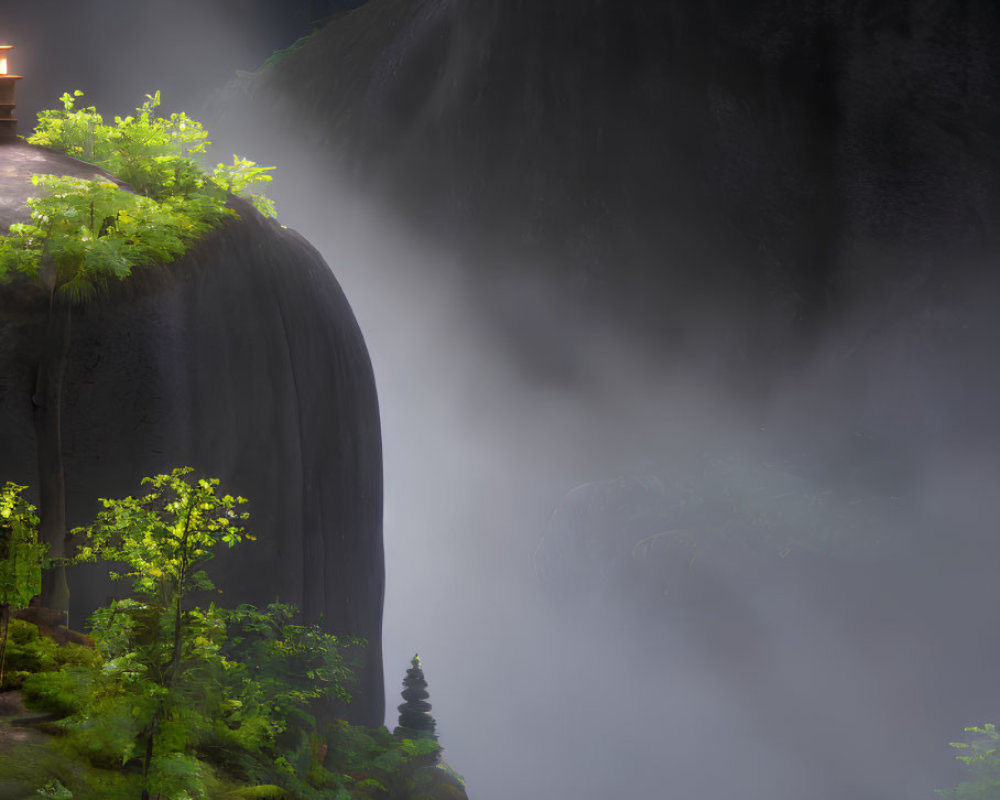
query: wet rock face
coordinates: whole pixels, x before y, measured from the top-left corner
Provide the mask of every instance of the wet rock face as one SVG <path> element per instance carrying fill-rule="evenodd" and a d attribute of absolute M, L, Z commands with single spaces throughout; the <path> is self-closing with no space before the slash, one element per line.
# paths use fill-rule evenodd
<path fill-rule="evenodd" d="M 305 240 L 237 202 L 240 219 L 209 235 L 176 265 L 139 275 L 104 301 L 74 312 L 62 417 L 69 525 L 88 523 L 98 509 L 94 499 L 137 493 L 140 478 L 187 464 L 206 476 L 219 477 L 223 490 L 249 498 L 249 529 L 259 540 L 221 554 L 210 566 L 223 593 L 217 602 L 266 604 L 277 599 L 300 606 L 308 622 L 321 621 L 327 631 L 366 638 L 360 682 L 348 711 L 353 721 L 381 725 L 384 705 L 380 642 L 384 576 L 381 531 L 381 444 L 376 392 L 368 353 L 352 311 L 325 261 Z M 0 292 L 0 477 L 35 486 L 36 458 L 31 416 L 34 376 L 45 309 L 20 292 Z M 108 584 L 98 569 L 86 567 L 71 573 L 71 624 L 79 628 L 87 614 L 124 586 Z"/>
<path fill-rule="evenodd" d="M 995 246 L 994 222 L 1000 198 L 995 182 L 995 98 L 1000 78 L 993 52 L 1000 30 L 996 5 L 982 0 L 915 9 L 909 3 L 832 0 L 813 7 L 779 0 L 726 3 L 582 0 L 504 1 L 375 0 L 328 25 L 296 52 L 251 78 L 229 98 L 230 112 L 251 135 L 261 115 L 342 160 L 408 218 L 473 252 L 468 266 L 495 316 L 512 318 L 517 312 L 498 306 L 490 270 L 547 276 L 563 301 L 579 302 L 664 347 L 731 328 L 741 343 L 730 352 L 732 361 L 769 354 L 810 338 L 862 290 L 890 298 L 912 286 L 954 280 L 956 255 L 969 257 Z"/>

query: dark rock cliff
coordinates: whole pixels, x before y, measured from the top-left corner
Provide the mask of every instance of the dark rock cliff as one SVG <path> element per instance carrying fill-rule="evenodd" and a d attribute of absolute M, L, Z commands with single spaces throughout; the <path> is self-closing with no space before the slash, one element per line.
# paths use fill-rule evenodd
<path fill-rule="evenodd" d="M 178 262 L 157 270 L 145 270 L 98 302 L 74 312 L 62 418 L 69 524 L 82 525 L 94 516 L 96 498 L 135 494 L 139 478 L 185 464 L 220 480 L 225 491 L 249 498 L 250 529 L 259 539 L 222 555 L 212 566 L 227 605 L 281 601 L 299 605 L 307 619 L 333 632 L 366 638 L 360 683 L 348 713 L 354 722 L 381 725 L 384 703 L 380 640 L 384 576 L 381 523 L 382 482 L 379 414 L 372 370 L 365 344 L 348 302 L 323 258 L 300 236 L 257 214 L 246 202 L 233 201 L 241 217 L 209 235 Z M 7 289 L 0 294 L 0 477 L 34 486 L 37 480 L 31 399 L 45 310 L 40 298 Z M 114 591 L 94 569 L 78 568 L 70 575 L 72 623 L 79 628 L 85 615 Z M 36 171 L 59 171 L 42 162 Z"/>
<path fill-rule="evenodd" d="M 685 347 L 700 337 L 731 338 L 719 354 L 730 370 L 761 374 L 762 360 L 808 348 L 862 291 L 898 308 L 900 298 L 924 302 L 969 276 L 965 265 L 994 246 L 1000 196 L 996 175 L 998 125 L 1000 14 L 990 1 L 945 4 L 835 0 L 806 4 L 769 0 L 741 3 L 472 0 L 375 0 L 331 23 L 292 53 L 230 89 L 220 107 L 249 135 L 266 117 L 298 141 L 310 141 L 417 224 L 467 248 L 472 282 L 500 320 L 524 313 L 501 302 L 503 276 L 519 270 L 550 280 L 559 304 L 582 304 L 592 319 L 607 317 L 656 348 Z M 533 340 L 525 351 L 547 347 Z"/>

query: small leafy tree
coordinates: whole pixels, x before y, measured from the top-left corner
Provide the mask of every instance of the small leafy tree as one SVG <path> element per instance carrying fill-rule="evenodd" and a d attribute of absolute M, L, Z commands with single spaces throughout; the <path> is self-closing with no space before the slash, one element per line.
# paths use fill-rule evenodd
<path fill-rule="evenodd" d="M 355 639 L 340 639 L 312 626 L 296 624 L 297 609 L 276 602 L 263 611 L 246 604 L 230 610 L 191 604 L 191 593 L 215 588 L 202 567 L 216 552 L 251 538 L 242 528 L 241 498 L 218 494 L 218 480 L 196 479 L 189 468 L 143 480 L 151 490 L 143 497 L 101 501 L 103 508 L 93 525 L 74 531 L 82 540 L 76 561 L 111 561 L 116 565 L 111 577 L 132 582 L 132 595 L 92 614 L 90 626 L 102 663 L 76 659 L 59 671 L 32 674 L 25 680 L 24 695 L 31 708 L 56 714 L 66 734 L 60 742 L 84 757 L 94 770 L 80 791 L 99 788 L 105 798 L 149 797 L 202 798 L 213 781 L 213 763 L 239 779 L 255 784 L 254 791 L 303 800 L 318 800 L 351 780 L 326 770 L 329 717 L 318 719 L 329 700 L 349 701 L 347 686 L 354 680 L 342 653 L 363 643 Z M 108 785 L 109 775 L 119 775 L 113 792 Z M 131 763 L 139 769 L 120 774 L 121 768 Z"/>
<path fill-rule="evenodd" d="M 343 654 L 364 642 L 339 638 L 298 622 L 296 608 L 276 602 L 263 611 L 246 604 L 231 610 L 193 605 L 192 593 L 215 588 L 203 567 L 220 551 L 252 538 L 243 528 L 242 498 L 219 494 L 217 479 L 197 479 L 189 467 L 143 480 L 150 492 L 140 497 L 100 501 L 103 508 L 92 525 L 73 531 L 82 540 L 76 562 L 108 561 L 116 565 L 110 577 L 131 582 L 133 596 L 94 612 L 90 628 L 98 649 L 58 647 L 25 622 L 12 627 L 12 642 L 22 644 L 23 695 L 30 708 L 55 714 L 65 735 L 53 742 L 46 757 L 8 768 L 3 776 L 39 796 L 197 800 L 210 796 L 287 797 L 291 800 L 389 800 L 413 796 L 415 791 L 461 797 L 460 781 L 433 767 L 441 748 L 433 738 L 400 738 L 383 729 L 368 731 L 331 718 L 328 701 L 349 701 L 347 688 L 354 679 Z M 38 521 L 21 495 L 24 487 L 8 483 L 0 493 L 0 524 L 29 536 Z M 40 549 L 10 581 L 0 572 L 0 586 L 14 585 L 20 603 L 37 581 Z M 85 759 L 84 769 L 65 769 L 69 751 Z"/>
<path fill-rule="evenodd" d="M 226 629 L 215 609 L 188 608 L 186 602 L 193 591 L 215 589 L 203 566 L 220 546 L 231 547 L 251 536 L 238 524 L 249 516 L 236 510 L 244 498 L 217 494 L 218 479 L 193 478 L 191 468 L 180 468 L 142 481 L 152 489 L 145 497 L 101 501 L 104 508 L 91 526 L 73 531 L 85 540 L 78 553 L 77 561 L 105 560 L 125 564 L 125 572 L 111 572 L 111 578 L 131 580 L 133 599 L 114 603 L 95 617 L 96 627 L 104 631 L 101 646 L 108 663 L 107 675 L 120 687 L 129 687 L 127 702 L 134 726 L 123 726 L 122 757 L 129 760 L 135 739 L 145 743 L 142 758 L 143 800 L 161 788 L 167 777 L 185 773 L 177 768 L 180 760 L 193 758 L 184 752 L 195 734 L 206 706 L 219 699 L 216 690 L 226 663 L 217 655 Z M 190 774 L 197 776 L 197 764 L 192 760 Z"/>
<path fill-rule="evenodd" d="M 35 509 L 20 495 L 26 487 L 8 481 L 0 490 L 0 610 L 2 630 L 0 634 L 0 686 L 3 686 L 11 609 L 24 608 L 41 591 L 41 569 L 46 547 L 38 541 L 38 518 L 34 513 Z"/>

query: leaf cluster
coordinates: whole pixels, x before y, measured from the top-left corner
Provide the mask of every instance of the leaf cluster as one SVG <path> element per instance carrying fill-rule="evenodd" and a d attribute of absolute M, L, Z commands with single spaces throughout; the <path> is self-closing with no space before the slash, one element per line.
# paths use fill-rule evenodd
<path fill-rule="evenodd" d="M 84 94 L 78 90 L 61 96 L 62 108 L 40 111 L 36 130 L 28 139 L 29 143 L 51 148 L 96 165 L 118 177 L 139 193 L 161 200 L 167 197 L 189 197 L 201 193 L 225 200 L 219 190 L 246 197 L 265 215 L 276 216 L 273 201 L 251 190 L 254 186 L 271 182 L 273 167 L 264 167 L 234 154 L 232 164 L 219 163 L 209 175 L 202 168 L 201 162 L 211 144 L 203 125 L 180 111 L 164 118 L 156 113 L 161 104 L 160 91 L 148 96 L 133 115 L 115 117 L 113 124 L 107 124 L 95 107 L 76 108 L 76 100 Z"/>
<path fill-rule="evenodd" d="M 218 186 L 228 192 L 248 199 L 261 214 L 273 218 L 277 216 L 276 208 L 274 202 L 264 194 L 254 190 L 258 185 L 270 183 L 273 179 L 270 173 L 275 168 L 271 166 L 262 166 L 234 154 L 232 164 L 219 163 L 211 175 L 211 180 Z"/>
<path fill-rule="evenodd" d="M 65 93 L 61 96 L 62 108 L 40 111 L 35 132 L 27 138 L 29 143 L 56 150 L 96 165 L 120 178 L 141 194 L 159 199 L 172 195 L 188 195 L 202 188 L 204 177 L 196 160 L 208 148 L 207 134 L 202 125 L 181 112 L 166 118 L 158 116 L 156 111 L 160 104 L 160 92 L 148 96 L 133 116 L 115 116 L 113 124 L 106 124 L 95 107 L 76 108 L 76 99 L 84 94 L 78 90 L 71 94 Z"/>
<path fill-rule="evenodd" d="M 247 604 L 220 613 L 226 624 L 226 641 L 222 651 L 227 658 L 242 666 L 231 675 L 240 685 L 235 692 L 262 710 L 274 735 L 285 733 L 296 721 L 313 730 L 318 720 L 310 711 L 318 702 L 332 699 L 347 702 L 351 699 L 347 688 L 355 681 L 344 655 L 345 651 L 360 644 L 360 640 L 327 634 L 317 626 L 296 624 L 297 608 L 288 604 L 272 603 L 263 611 Z"/>
<path fill-rule="evenodd" d="M 135 797 L 140 790 L 170 798 L 274 797 L 289 800 L 401 799 L 441 778 L 434 766 L 440 749 L 434 740 L 403 740 L 382 729 L 372 731 L 322 718 L 316 711 L 331 702 L 347 702 L 353 678 L 347 654 L 364 642 L 333 636 L 299 621 L 295 607 L 277 602 L 262 610 L 246 604 L 230 609 L 188 603 L 190 593 L 215 588 L 205 568 L 215 555 L 252 538 L 243 528 L 242 498 L 220 493 L 217 480 L 197 477 L 188 467 L 143 480 L 144 495 L 103 501 L 94 523 L 73 532 L 80 542 L 75 562 L 107 562 L 115 578 L 130 583 L 131 595 L 95 612 L 87 623 L 98 649 L 50 647 L 70 654 L 64 659 L 40 655 L 38 669 L 23 682 L 28 707 L 58 715 L 60 760 L 17 775 L 45 796 Z M 14 621 L 11 652 L 29 641 L 40 641 L 34 626 Z M 0 510 L 15 508 L 15 489 Z M 66 764 L 85 765 L 70 771 Z"/>
<path fill-rule="evenodd" d="M 0 236 L 0 284 L 21 277 L 36 281 L 71 306 L 84 303 L 114 280 L 124 280 L 138 266 L 168 263 L 181 256 L 192 243 L 236 213 L 226 207 L 228 192 L 246 197 L 264 214 L 275 217 L 274 203 L 253 188 L 271 181 L 271 169 L 234 155 L 232 165 L 218 164 L 212 174 L 205 174 L 200 163 L 210 143 L 202 125 L 181 112 L 163 118 L 156 113 L 161 101 L 159 92 L 149 95 L 133 116 L 117 117 L 108 125 L 94 107 L 76 108 L 79 91 L 62 95 L 62 108 L 39 112 L 38 126 L 27 142 L 53 149 L 92 163 L 122 180 L 130 189 L 99 177 L 89 180 L 49 175 L 33 176 L 40 195 L 29 200 L 31 223 L 11 225 L 9 236 Z"/>
<path fill-rule="evenodd" d="M 8 481 L 0 490 L 0 605 L 16 608 L 25 607 L 40 590 L 42 563 L 47 549 L 46 545 L 38 541 L 38 518 L 35 514 L 35 508 L 22 497 L 25 487 Z"/>
<path fill-rule="evenodd" d="M 245 498 L 217 494 L 218 479 L 194 478 L 190 467 L 181 467 L 167 474 L 142 479 L 142 485 L 151 487 L 149 493 L 137 498 L 101 499 L 102 510 L 90 526 L 75 529 L 71 533 L 81 541 L 75 559 L 79 563 L 100 560 L 125 564 L 126 572 L 111 571 L 112 579 L 132 579 L 132 593 L 149 608 L 166 607 L 192 590 L 211 590 L 215 588 L 205 572 L 196 567 L 213 558 L 218 546 L 232 547 L 244 540 L 255 540 L 239 525 L 250 516 L 236 507 L 246 502 Z"/>
<path fill-rule="evenodd" d="M 11 619 L 9 625 L 9 632 L 6 650 L 6 668 L 4 674 L 3 689 L 20 688 L 28 677 L 41 673 L 47 673 L 53 676 L 53 681 L 46 690 L 48 699 L 38 696 L 37 703 L 46 706 L 46 711 L 56 713 L 56 705 L 61 709 L 58 713 L 70 713 L 76 702 L 73 698 L 84 690 L 72 684 L 76 679 L 72 673 L 77 671 L 88 673 L 101 663 L 100 657 L 92 648 L 72 642 L 60 645 L 50 638 L 40 634 L 36 625 L 20 619 Z"/>
<path fill-rule="evenodd" d="M 456 773 L 453 781 L 444 777 L 442 768 L 435 766 L 442 749 L 435 739 L 404 739 L 389 733 L 384 727 L 377 730 L 367 730 L 338 720 L 329 727 L 327 734 L 330 744 L 327 767 L 336 777 L 336 785 L 345 798 L 377 798 L 381 800 L 411 797 L 417 784 L 432 782 L 461 782 Z M 440 796 L 437 791 L 430 796 Z"/>
<path fill-rule="evenodd" d="M 172 197 L 161 201 L 124 191 L 112 182 L 98 178 L 88 180 L 37 174 L 31 180 L 41 191 L 40 196 L 28 199 L 32 222 L 11 225 L 9 236 L 0 237 L 0 282 L 18 274 L 41 281 L 44 286 L 72 305 L 81 304 L 116 280 L 124 280 L 138 266 L 167 263 L 181 256 L 190 244 L 233 213 L 206 196 L 183 199 Z"/>
<path fill-rule="evenodd" d="M 260 784 L 307 787 L 327 780 L 320 764 L 312 760 L 297 765 L 281 752 L 315 736 L 318 723 L 313 709 L 327 700 L 349 701 L 347 687 L 353 678 L 342 653 L 360 642 L 336 637 L 296 621 L 296 608 L 276 603 L 261 611 L 247 604 L 228 611 L 211 604 L 207 608 L 189 603 L 192 593 L 215 590 L 214 584 L 204 567 L 218 552 L 254 538 L 241 525 L 249 516 L 240 509 L 245 499 L 219 492 L 217 479 L 195 477 L 191 468 L 180 468 L 142 481 L 148 492 L 142 496 L 100 500 L 102 508 L 91 525 L 73 531 L 79 543 L 75 562 L 101 561 L 112 565 L 111 579 L 130 581 L 132 596 L 95 611 L 88 624 L 104 662 L 85 690 L 90 699 L 63 721 L 68 741 L 93 764 L 124 766 L 142 760 L 151 746 L 148 783 L 151 790 L 172 775 L 190 774 L 190 784 L 169 790 L 199 796 L 205 785 L 200 772 L 181 769 L 187 758 L 221 759 L 231 768 Z"/>

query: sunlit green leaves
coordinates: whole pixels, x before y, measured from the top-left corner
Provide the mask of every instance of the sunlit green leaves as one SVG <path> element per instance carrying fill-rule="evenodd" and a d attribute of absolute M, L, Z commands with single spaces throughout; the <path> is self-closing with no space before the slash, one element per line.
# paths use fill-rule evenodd
<path fill-rule="evenodd" d="M 180 112 L 164 117 L 157 115 L 162 100 L 159 92 L 149 95 L 133 115 L 114 117 L 114 124 L 108 125 L 94 107 L 76 109 L 76 100 L 83 92 L 62 95 L 63 108 L 40 112 L 38 126 L 28 139 L 29 143 L 50 147 L 94 164 L 119 177 L 137 192 L 160 199 L 170 196 L 188 197 L 199 192 L 220 197 L 215 188 L 246 197 L 263 213 L 275 216 L 273 203 L 262 195 L 249 189 L 253 186 L 270 183 L 272 167 L 264 167 L 234 154 L 232 165 L 219 164 L 208 180 L 199 162 L 211 143 L 201 123 Z"/>
<path fill-rule="evenodd" d="M 37 127 L 27 142 L 60 151 L 98 166 L 122 179 L 139 193 L 159 198 L 166 195 L 186 195 L 203 187 L 205 180 L 197 161 L 210 143 L 202 125 L 181 112 L 164 119 L 156 113 L 160 103 L 160 92 L 148 96 L 133 116 L 115 116 L 113 124 L 106 124 L 94 107 L 76 108 L 76 100 L 83 92 L 62 95 L 63 108 L 39 112 Z"/>
<path fill-rule="evenodd" d="M 160 93 L 149 95 L 133 116 L 116 117 L 108 125 L 94 107 L 76 108 L 79 91 L 61 96 L 62 108 L 40 112 L 37 129 L 27 140 L 92 163 L 124 181 L 129 191 L 103 178 L 85 180 L 49 175 L 34 176 L 40 195 L 29 200 L 32 223 L 12 225 L 8 236 L 0 236 L 0 284 L 22 277 L 35 280 L 70 305 L 84 304 L 114 281 L 126 279 L 136 267 L 168 263 L 180 257 L 192 243 L 236 213 L 226 208 L 227 192 L 243 195 L 265 215 L 275 216 L 274 203 L 251 188 L 271 181 L 270 169 L 234 155 L 233 165 L 219 165 L 211 176 L 206 176 L 199 162 L 210 143 L 202 125 L 182 112 L 159 117 Z"/>
<path fill-rule="evenodd" d="M 15 608 L 26 607 L 32 598 L 40 592 L 42 564 L 47 547 L 38 541 L 38 518 L 35 514 L 35 508 L 24 499 L 22 493 L 26 487 L 9 482 L 0 488 L 0 604 Z"/>
<path fill-rule="evenodd" d="M 88 625 L 98 651 L 91 662 L 73 662 L 60 672 L 30 676 L 24 690 L 40 707 L 60 715 L 60 747 L 83 759 L 95 775 L 128 775 L 130 789 L 100 790 L 101 798 L 134 798 L 142 790 L 176 799 L 212 796 L 210 764 L 220 765 L 254 787 L 252 795 L 301 799 L 368 796 L 395 781 L 394 772 L 409 769 L 421 756 L 435 752 L 436 743 L 402 743 L 386 731 L 372 732 L 316 718 L 328 701 L 347 701 L 353 676 L 348 663 L 363 641 L 329 635 L 315 625 L 301 624 L 295 607 L 276 603 L 263 610 L 245 604 L 233 610 L 184 602 L 188 592 L 215 588 L 204 566 L 218 553 L 252 538 L 244 529 L 243 498 L 221 493 L 217 479 L 199 477 L 188 467 L 142 480 L 143 495 L 103 501 L 93 525 L 73 531 L 79 544 L 75 562 L 116 563 L 115 578 L 130 581 L 133 594 L 93 613 Z M 12 517 L 19 506 L 9 498 L 0 500 L 0 519 Z"/>
<path fill-rule="evenodd" d="M 92 561 L 99 557 L 107 561 L 124 563 L 128 569 L 121 576 L 132 579 L 132 589 L 136 596 L 150 602 L 166 596 L 172 598 L 193 588 L 215 588 L 204 572 L 195 569 L 196 564 L 209 560 L 220 545 L 232 546 L 244 540 L 254 540 L 238 523 L 249 517 L 238 508 L 245 502 L 244 498 L 217 494 L 218 479 L 192 478 L 192 468 L 176 468 L 168 475 L 158 475 L 141 481 L 152 491 L 142 497 L 100 501 L 104 507 L 92 525 L 72 531 L 83 541 L 76 558 L 81 561 Z"/>
<path fill-rule="evenodd" d="M 87 180 L 49 175 L 35 175 L 32 182 L 40 189 L 40 196 L 29 199 L 32 224 L 12 226 L 8 237 L 0 237 L 0 280 L 16 273 L 45 282 L 62 298 L 74 306 L 85 302 L 111 282 L 127 278 L 135 267 L 173 261 L 184 253 L 188 245 L 232 213 L 208 199 L 188 204 L 172 198 L 162 202 L 123 190 L 113 182 L 98 178 Z"/>
<path fill-rule="evenodd" d="M 261 166 L 253 162 L 234 155 L 232 164 L 227 165 L 219 163 L 210 177 L 216 185 L 230 193 L 238 195 L 250 201 L 260 213 L 273 218 L 277 216 L 274 202 L 263 194 L 253 190 L 256 186 L 272 182 L 270 173 L 275 167 Z"/>
<path fill-rule="evenodd" d="M 103 119 L 94 107 L 76 108 L 76 99 L 83 96 L 83 92 L 77 90 L 71 94 L 65 92 L 60 98 L 64 108 L 44 110 L 38 113 L 38 124 L 34 132 L 28 139 L 29 143 L 50 148 L 95 164 L 108 157 L 108 128 L 104 124 Z"/>

